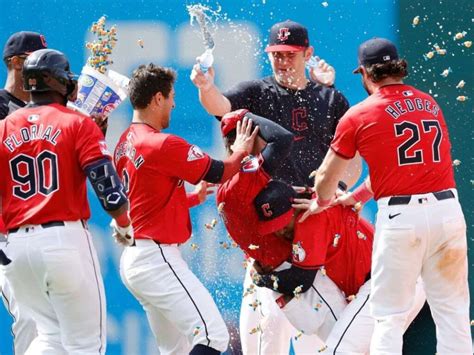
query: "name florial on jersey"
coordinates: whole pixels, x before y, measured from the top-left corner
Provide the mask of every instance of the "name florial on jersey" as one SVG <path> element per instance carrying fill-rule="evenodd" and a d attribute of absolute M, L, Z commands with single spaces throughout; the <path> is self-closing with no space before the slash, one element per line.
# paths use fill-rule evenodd
<path fill-rule="evenodd" d="M 43 140 L 49 142 L 55 146 L 57 145 L 57 140 L 61 133 L 61 129 L 56 129 L 51 125 L 46 126 L 45 128 L 43 124 L 33 124 L 29 126 L 21 128 L 20 130 L 12 133 L 2 142 L 10 152 L 12 152 L 23 144 L 33 141 L 39 140 Z M 36 115 L 31 115 L 28 120 L 33 123 L 37 118 L 31 116 L 38 116 Z"/>
<path fill-rule="evenodd" d="M 195 145 L 192 145 L 189 149 L 187 159 L 188 162 L 193 161 L 204 158 L 205 155 L 199 147 Z"/>

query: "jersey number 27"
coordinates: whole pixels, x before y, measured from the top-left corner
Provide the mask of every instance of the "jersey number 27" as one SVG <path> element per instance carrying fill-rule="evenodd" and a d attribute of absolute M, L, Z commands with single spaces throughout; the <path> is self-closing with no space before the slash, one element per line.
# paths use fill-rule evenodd
<path fill-rule="evenodd" d="M 420 142 L 421 138 L 420 131 L 424 134 L 430 132 L 434 129 L 436 132 L 434 139 L 431 146 L 432 148 L 432 156 L 434 162 L 440 162 L 440 145 L 442 137 L 442 131 L 439 122 L 435 120 L 422 120 L 420 126 L 417 124 L 409 121 L 405 121 L 395 124 L 395 134 L 397 137 L 405 135 L 408 130 L 410 137 L 398 146 L 397 150 L 399 166 L 423 163 L 424 162 L 423 149 L 415 149 L 411 155 L 407 152 L 416 146 Z"/>

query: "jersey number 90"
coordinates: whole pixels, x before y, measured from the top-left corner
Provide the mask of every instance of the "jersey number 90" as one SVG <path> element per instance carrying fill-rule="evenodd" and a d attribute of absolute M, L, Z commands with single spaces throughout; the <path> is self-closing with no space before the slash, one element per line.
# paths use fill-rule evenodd
<path fill-rule="evenodd" d="M 18 184 L 13 186 L 13 195 L 25 201 L 38 193 L 47 196 L 58 190 L 59 183 L 58 180 L 58 163 L 56 154 L 47 150 L 45 150 L 35 157 L 23 154 L 19 154 L 10 160 L 10 169 L 12 180 Z"/>

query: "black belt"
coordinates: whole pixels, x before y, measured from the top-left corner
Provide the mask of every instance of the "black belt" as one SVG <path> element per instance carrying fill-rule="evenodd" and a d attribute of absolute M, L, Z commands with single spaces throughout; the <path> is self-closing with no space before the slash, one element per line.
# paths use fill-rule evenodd
<path fill-rule="evenodd" d="M 44 228 L 48 228 L 60 226 L 65 226 L 65 223 L 62 221 L 50 221 L 52 222 L 47 222 L 40 225 Z M 19 231 L 20 227 L 16 228 L 10 229 L 8 231 L 8 235 L 9 234 L 15 233 Z M 29 227 L 25 227 L 28 229 L 26 230 L 27 232 Z M 83 224 L 84 226 L 84 223 Z"/>
<path fill-rule="evenodd" d="M 405 195 L 403 196 L 394 196 L 389 199 L 388 204 L 389 205 L 408 205 L 411 200 L 412 196 L 410 195 Z M 438 201 L 454 198 L 456 198 L 455 197 L 454 193 L 450 190 L 444 190 L 446 191 L 434 192 L 432 193 Z"/>

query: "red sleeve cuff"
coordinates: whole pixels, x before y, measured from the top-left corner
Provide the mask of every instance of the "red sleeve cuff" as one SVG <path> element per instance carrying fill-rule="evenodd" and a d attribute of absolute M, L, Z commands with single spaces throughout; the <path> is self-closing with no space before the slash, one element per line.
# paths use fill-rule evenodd
<path fill-rule="evenodd" d="M 346 160 L 349 160 L 354 158 L 355 154 L 351 156 L 344 154 L 337 150 L 336 149 L 336 148 L 332 146 L 330 147 L 333 152 L 340 157 Z"/>
<path fill-rule="evenodd" d="M 199 197 L 197 193 L 192 192 L 192 193 L 187 194 L 187 198 L 188 208 L 191 208 L 200 204 L 200 202 Z"/>

